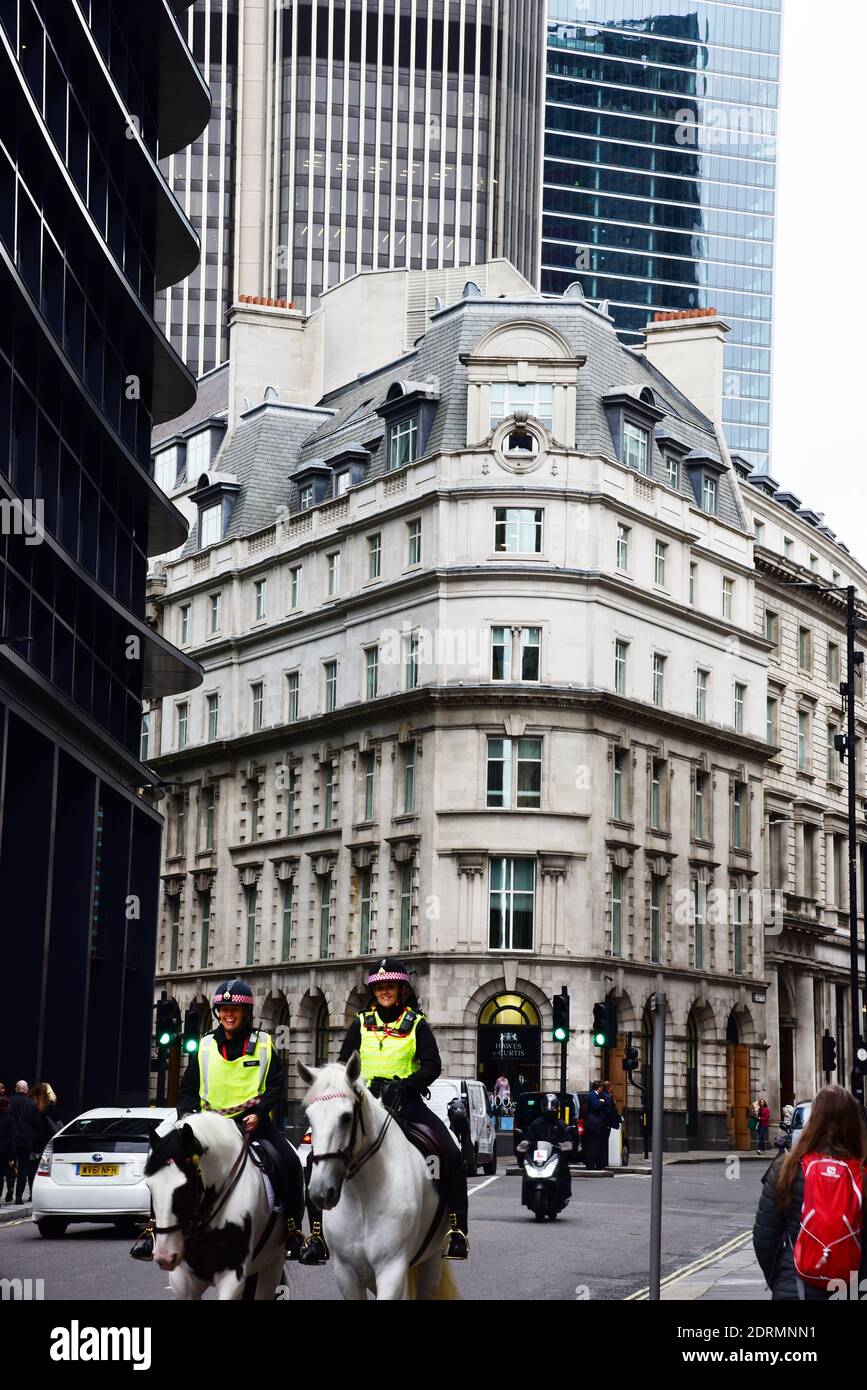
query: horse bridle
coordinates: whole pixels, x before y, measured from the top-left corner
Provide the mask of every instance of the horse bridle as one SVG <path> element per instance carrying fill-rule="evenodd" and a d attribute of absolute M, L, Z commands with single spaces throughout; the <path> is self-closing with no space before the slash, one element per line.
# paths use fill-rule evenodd
<path fill-rule="evenodd" d="M 229 1172 L 222 1187 L 208 1199 L 205 1195 L 200 1171 L 197 1163 L 191 1160 L 192 1170 L 187 1175 L 187 1181 L 196 1180 L 201 1188 L 201 1194 L 198 1203 L 186 1225 L 182 1222 L 168 1227 L 158 1227 L 155 1223 L 148 1226 L 155 1235 L 164 1235 L 181 1232 L 189 1239 L 195 1239 L 208 1222 L 213 1219 L 226 1203 L 240 1178 L 248 1157 L 251 1138 L 251 1134 L 245 1133 L 242 1138 L 242 1149 Z M 186 1173 L 187 1164 L 179 1165 Z M 168 1163 L 175 1163 L 175 1159 L 169 1158 Z"/>
<path fill-rule="evenodd" d="M 357 1156 L 353 1155 L 359 1127 L 362 1137 L 367 1138 L 363 1115 L 364 1096 L 356 1096 L 353 1103 L 353 1111 L 349 1139 L 344 1149 L 323 1154 L 312 1154 L 313 1165 L 332 1159 L 340 1160 L 345 1166 L 345 1180 L 351 1180 L 360 1170 L 379 1150 L 384 1140 L 385 1134 L 393 1118 L 390 1111 L 376 1139 Z M 318 1102 L 349 1099 L 345 1093 L 330 1093 L 313 1098 L 307 1108 Z"/>

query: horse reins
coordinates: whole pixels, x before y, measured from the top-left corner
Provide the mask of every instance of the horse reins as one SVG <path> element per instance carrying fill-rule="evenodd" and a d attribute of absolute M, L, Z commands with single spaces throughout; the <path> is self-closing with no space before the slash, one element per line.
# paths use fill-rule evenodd
<path fill-rule="evenodd" d="M 356 1157 L 352 1156 L 360 1126 L 362 1137 L 367 1138 L 363 1115 L 363 1097 L 357 1097 L 353 1103 L 353 1115 L 348 1143 L 344 1149 L 324 1154 L 312 1154 L 313 1165 L 332 1159 L 337 1159 L 344 1163 L 346 1170 L 345 1177 L 347 1181 L 356 1175 L 363 1167 L 381 1148 L 387 1130 L 393 1119 L 392 1113 L 388 1111 L 386 1119 L 376 1139 Z M 331 1093 L 313 1098 L 307 1107 L 320 1101 L 341 1100 L 349 1099 L 344 1093 Z"/>
<path fill-rule="evenodd" d="M 150 1229 L 157 1235 L 165 1235 L 181 1231 L 188 1236 L 193 1236 L 222 1209 L 239 1181 L 248 1157 L 251 1135 L 246 1133 L 242 1136 L 242 1149 L 229 1172 L 223 1185 L 210 1199 L 206 1199 L 204 1192 L 186 1227 L 182 1223 L 162 1228 L 155 1225 Z M 196 1167 L 195 1171 L 201 1184 L 201 1175 Z M 169 1163 L 175 1163 L 174 1159 L 169 1159 Z"/>

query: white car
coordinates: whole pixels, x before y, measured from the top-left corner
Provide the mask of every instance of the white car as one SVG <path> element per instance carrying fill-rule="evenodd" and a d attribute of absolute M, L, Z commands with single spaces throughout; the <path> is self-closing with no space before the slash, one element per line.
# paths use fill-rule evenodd
<path fill-rule="evenodd" d="M 32 1190 L 32 1218 L 43 1237 L 63 1236 L 69 1222 L 112 1223 L 131 1232 L 151 1214 L 150 1192 L 144 1181 L 144 1169 L 156 1127 L 176 1115 L 172 1109 L 151 1107 L 108 1107 L 88 1110 L 59 1130 L 42 1154 Z"/>
<path fill-rule="evenodd" d="M 448 1105 L 454 1100 L 462 1101 L 468 1118 L 473 1157 L 467 1165 L 468 1176 L 475 1176 L 480 1166 L 486 1175 L 495 1175 L 497 1170 L 496 1130 L 486 1087 L 481 1081 L 473 1079 L 467 1080 L 440 1076 L 430 1087 L 430 1099 L 427 1103 L 445 1124 L 449 1125 Z"/>

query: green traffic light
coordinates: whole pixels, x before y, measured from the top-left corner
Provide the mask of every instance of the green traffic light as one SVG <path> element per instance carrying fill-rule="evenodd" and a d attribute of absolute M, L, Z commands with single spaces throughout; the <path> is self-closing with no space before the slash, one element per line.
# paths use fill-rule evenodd
<path fill-rule="evenodd" d="M 607 1039 L 605 1034 L 600 1032 L 594 1033 L 593 1044 L 600 1048 L 605 1048 L 607 1045 Z"/>
<path fill-rule="evenodd" d="M 555 1042 L 562 1043 L 568 1041 L 568 1030 L 561 1027 L 555 1027 L 553 1031 L 553 1038 Z"/>
<path fill-rule="evenodd" d="M 163 1031 L 158 1038 L 158 1046 L 168 1046 L 172 1040 L 172 1035 L 167 1031 Z"/>
<path fill-rule="evenodd" d="M 198 1041 L 194 1038 L 189 1038 L 185 1040 L 184 1046 L 184 1050 L 188 1053 L 192 1054 L 198 1050 Z"/>

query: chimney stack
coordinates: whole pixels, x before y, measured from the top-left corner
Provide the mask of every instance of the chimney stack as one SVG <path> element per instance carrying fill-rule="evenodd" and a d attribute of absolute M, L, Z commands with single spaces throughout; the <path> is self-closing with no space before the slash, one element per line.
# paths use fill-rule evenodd
<path fill-rule="evenodd" d="M 722 423 L 725 335 L 731 330 L 714 308 L 657 313 L 647 326 L 644 352 L 648 360 L 706 415 L 718 424 Z"/>

